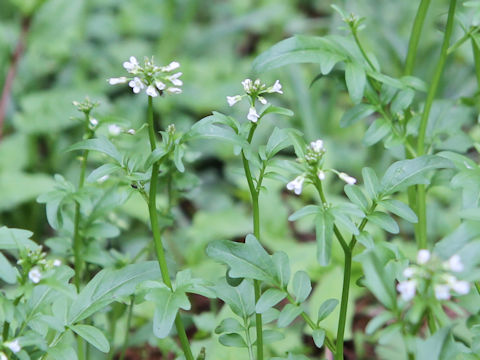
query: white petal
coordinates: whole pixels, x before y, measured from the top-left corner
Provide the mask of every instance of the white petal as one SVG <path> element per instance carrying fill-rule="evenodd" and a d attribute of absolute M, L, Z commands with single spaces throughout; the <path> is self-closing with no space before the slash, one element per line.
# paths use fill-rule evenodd
<path fill-rule="evenodd" d="M 429 250 L 425 249 L 420 249 L 417 255 L 417 263 L 422 265 L 427 263 L 430 259 L 431 258 L 431 254 Z"/>
<path fill-rule="evenodd" d="M 446 300 L 450 299 L 450 288 L 448 285 L 438 284 L 434 286 L 435 297 L 439 300 Z"/>
<path fill-rule="evenodd" d="M 455 254 L 449 259 L 447 264 L 448 269 L 449 269 L 454 272 L 461 272 L 464 270 L 464 266 L 459 255 L 457 254 Z"/>
<path fill-rule="evenodd" d="M 241 100 L 241 96 L 240 95 L 236 95 L 234 96 L 227 96 L 226 99 L 227 97 L 227 101 L 229 105 L 229 106 L 233 106 L 234 105 L 239 101 Z"/>
<path fill-rule="evenodd" d="M 121 127 L 115 124 L 112 124 L 108 126 L 108 130 L 110 134 L 110 135 L 115 136 L 119 135 L 121 132 Z M 135 89 L 134 90 L 135 92 Z"/>
<path fill-rule="evenodd" d="M 182 93 L 182 89 L 174 87 L 171 87 L 166 90 L 166 91 L 171 94 L 178 94 Z"/>
<path fill-rule="evenodd" d="M 157 89 L 161 91 L 165 89 L 166 87 L 166 85 L 162 82 L 157 80 L 156 82 L 155 80 L 155 85 L 157 88 Z"/>
<path fill-rule="evenodd" d="M 157 97 L 159 95 L 157 90 L 156 90 L 154 86 L 150 85 L 149 85 L 146 90 L 147 95 L 151 96 L 152 97 Z"/>
<path fill-rule="evenodd" d="M 41 281 L 42 275 L 39 269 L 35 267 L 31 269 L 28 274 L 29 279 L 35 284 L 39 283 Z"/>
<path fill-rule="evenodd" d="M 357 180 L 353 177 L 352 177 L 345 173 L 341 172 L 340 174 L 339 172 L 339 177 L 349 185 L 353 185 L 355 184 Z"/>
<path fill-rule="evenodd" d="M 317 173 L 319 179 L 323 181 L 326 177 L 326 175 L 324 171 L 320 170 L 319 169 L 318 175 Z"/>
<path fill-rule="evenodd" d="M 18 339 L 16 339 L 10 342 L 5 342 L 4 345 L 5 346 L 9 348 L 13 353 L 18 353 L 21 349 L 21 347 Z"/>
<path fill-rule="evenodd" d="M 247 119 L 255 123 L 258 121 L 259 116 L 255 108 L 254 107 L 250 107 L 249 112 L 247 116 Z"/>
<path fill-rule="evenodd" d="M 264 105 L 268 104 L 267 103 L 267 101 L 264 97 L 260 96 L 259 95 L 258 100 Z"/>
<path fill-rule="evenodd" d="M 461 295 L 465 295 L 469 293 L 470 289 L 470 285 L 467 281 L 463 281 L 463 280 L 461 281 L 457 281 L 453 284 L 452 285 L 452 289 L 456 292 Z"/>
<path fill-rule="evenodd" d="M 125 77 L 120 77 L 118 78 L 112 78 L 108 79 L 109 84 L 111 85 L 115 85 L 127 82 L 128 79 Z"/>
<path fill-rule="evenodd" d="M 56 259 L 53 261 L 53 266 L 56 267 L 61 266 L 62 262 L 60 261 L 62 260 Z"/>

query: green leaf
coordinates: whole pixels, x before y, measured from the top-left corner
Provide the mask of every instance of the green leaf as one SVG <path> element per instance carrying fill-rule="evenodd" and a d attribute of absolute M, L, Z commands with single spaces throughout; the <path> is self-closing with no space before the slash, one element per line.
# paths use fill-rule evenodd
<path fill-rule="evenodd" d="M 368 249 L 374 248 L 375 244 L 371 235 L 366 231 L 362 231 L 361 233 L 356 236 L 357 241 Z"/>
<path fill-rule="evenodd" d="M 281 332 L 278 330 L 265 329 L 264 331 L 263 329 L 263 343 L 266 344 L 281 340 L 285 338 L 285 335 Z M 257 342 L 256 341 L 252 344 L 255 345 L 256 345 Z"/>
<path fill-rule="evenodd" d="M 261 280 L 274 285 L 279 286 L 279 279 L 276 273 L 272 258 L 265 250 L 254 236 L 250 234 L 246 237 L 245 243 L 240 243 L 229 241 L 214 241 L 209 244 L 206 250 L 208 256 L 216 260 L 224 263 L 230 266 L 230 276 L 235 278 L 247 278 Z"/>
<path fill-rule="evenodd" d="M 339 302 L 337 299 L 328 299 L 322 303 L 318 311 L 317 325 L 319 323 L 327 317 L 332 313 Z"/>
<path fill-rule="evenodd" d="M 148 261 L 146 262 L 128 265 L 120 269 L 105 269 L 99 272 L 80 292 L 70 308 L 68 319 L 69 324 L 75 323 L 84 319 L 115 301 L 122 296 L 127 296 L 133 294 L 137 285 L 146 280 L 158 279 L 161 275 L 156 261 Z"/>
<path fill-rule="evenodd" d="M 327 211 L 325 211 L 318 215 L 317 215 L 315 223 L 316 227 L 317 254 L 317 259 L 319 263 L 323 266 L 329 265 L 331 255 L 331 251 L 333 232 L 334 219 L 332 215 Z"/>
<path fill-rule="evenodd" d="M 333 37 L 328 36 L 324 37 L 304 36 L 295 36 L 279 42 L 263 53 L 256 58 L 253 63 L 254 72 L 263 72 L 286 65 L 296 63 L 319 63 L 322 74 L 327 74 L 337 62 L 342 61 L 346 58 L 346 53 L 336 42 Z"/>
<path fill-rule="evenodd" d="M 354 235 L 358 235 L 359 231 L 357 227 L 347 214 L 344 213 L 341 208 L 333 207 L 334 208 L 330 208 L 330 212 L 334 217 L 335 223 L 343 225 L 350 232 Z"/>
<path fill-rule="evenodd" d="M 159 161 L 168 155 L 168 153 L 164 147 L 163 146 L 157 148 L 150 153 L 145 162 L 144 168 L 145 170 L 150 168 L 155 162 Z"/>
<path fill-rule="evenodd" d="M 281 288 L 285 288 L 288 284 L 290 279 L 290 268 L 289 259 L 286 253 L 281 251 L 273 253 L 272 258 L 277 277 Z"/>
<path fill-rule="evenodd" d="M 363 97 L 365 87 L 366 83 L 366 74 L 363 66 L 358 63 L 354 62 L 347 62 L 345 69 L 345 79 L 348 91 L 353 102 L 356 104 L 360 103 Z"/>
<path fill-rule="evenodd" d="M 316 348 L 320 348 L 323 346 L 325 338 L 325 330 L 321 329 L 315 329 L 313 332 L 312 336 L 315 344 L 318 347 Z"/>
<path fill-rule="evenodd" d="M 120 167 L 116 164 L 108 163 L 103 165 L 92 171 L 86 180 L 87 182 L 91 183 L 95 182 L 104 176 L 108 175 L 120 169 Z"/>
<path fill-rule="evenodd" d="M 242 347 L 247 347 L 247 345 L 243 338 L 240 334 L 234 333 L 230 333 L 232 334 L 224 334 L 219 337 L 219 342 L 223 345 L 229 347 L 239 347 L 244 348 Z"/>
<path fill-rule="evenodd" d="M 480 208 L 471 208 L 467 209 L 462 209 L 459 213 L 459 217 L 464 219 L 476 221 L 480 221 Z"/>
<path fill-rule="evenodd" d="M 359 206 L 362 210 L 366 211 L 369 207 L 369 202 L 359 187 L 354 185 L 344 185 L 344 190 L 349 199 L 355 204 Z"/>
<path fill-rule="evenodd" d="M 393 218 L 386 214 L 381 212 L 375 211 L 375 212 L 367 216 L 368 220 L 373 223 L 379 226 L 385 230 L 391 233 L 396 234 L 400 231 L 398 225 Z"/>
<path fill-rule="evenodd" d="M 269 105 L 260 113 L 260 118 L 263 118 L 265 115 L 270 114 L 276 114 L 288 116 L 290 117 L 294 115 L 293 111 L 290 110 L 286 108 Z"/>
<path fill-rule="evenodd" d="M 296 298 L 296 303 L 301 303 L 306 300 L 310 293 L 312 289 L 311 283 L 310 279 L 308 275 L 305 271 L 297 271 L 294 276 L 292 284 L 293 292 Z"/>
<path fill-rule="evenodd" d="M 13 284 L 16 283 L 17 273 L 17 272 L 16 268 L 12 266 L 5 256 L 4 256 L 2 252 L 0 252 L 0 278 L 4 281 L 9 284 Z"/>
<path fill-rule="evenodd" d="M 93 326 L 81 324 L 71 325 L 70 328 L 72 330 L 81 337 L 89 343 L 100 351 L 104 353 L 109 352 L 110 348 L 109 342 L 105 336 L 100 330 Z"/>
<path fill-rule="evenodd" d="M 182 173 L 185 171 L 185 167 L 182 161 L 185 153 L 185 150 L 182 145 L 176 145 L 174 151 L 174 163 L 178 171 Z"/>
<path fill-rule="evenodd" d="M 98 151 L 107 155 L 115 160 L 120 164 L 122 163 L 122 155 L 118 151 L 114 144 L 104 137 L 97 138 L 84 140 L 69 147 L 66 151 L 85 150 Z"/>
<path fill-rule="evenodd" d="M 290 215 L 288 219 L 290 221 L 295 221 L 299 219 L 309 215 L 321 213 L 322 211 L 321 207 L 320 207 L 316 205 L 307 205 Z"/>
<path fill-rule="evenodd" d="M 255 311 L 260 314 L 263 313 L 277 304 L 285 298 L 286 296 L 285 292 L 275 288 L 271 288 L 263 293 L 256 304 Z"/>
<path fill-rule="evenodd" d="M 450 168 L 454 166 L 451 161 L 439 156 L 433 155 L 424 155 L 414 159 L 397 161 L 388 168 L 381 182 L 381 192 L 385 195 L 390 194 L 408 186 L 419 184 L 427 184 L 428 180 L 426 177 L 426 173 L 434 169 L 443 168 Z"/>
<path fill-rule="evenodd" d="M 235 314 L 242 318 L 247 318 L 255 312 L 255 300 L 253 283 L 246 279 L 237 287 L 233 287 L 228 284 L 225 279 L 221 279 L 214 287 L 217 297 L 227 304 Z"/>
<path fill-rule="evenodd" d="M 280 129 L 276 126 L 273 131 L 268 140 L 265 150 L 267 159 L 269 159 L 276 155 L 280 151 L 285 148 L 291 145 L 291 138 L 289 135 L 290 132 L 295 131 L 292 129 Z"/>
<path fill-rule="evenodd" d="M 373 105 L 362 103 L 360 103 L 351 108 L 344 113 L 340 121 L 340 126 L 343 128 L 347 127 L 369 116 L 375 112 L 375 108 Z"/>
<path fill-rule="evenodd" d="M 162 339 L 168 336 L 174 323 L 177 313 L 180 308 L 187 310 L 190 310 L 190 303 L 187 297 L 183 291 L 173 291 L 165 286 L 164 287 L 151 289 L 145 297 L 146 300 L 153 301 L 155 304 L 155 309 L 153 319 L 153 332 L 155 336 Z"/>
<path fill-rule="evenodd" d="M 303 312 L 302 308 L 296 305 L 292 304 L 287 304 L 282 310 L 280 313 L 277 323 L 279 327 L 286 327 L 297 317 Z"/>
<path fill-rule="evenodd" d="M 244 326 L 240 324 L 240 323 L 237 319 L 231 318 L 227 318 L 223 320 L 222 320 L 220 324 L 215 328 L 215 332 L 216 334 L 229 333 L 238 333 L 244 331 Z"/>
<path fill-rule="evenodd" d="M 387 120 L 382 118 L 378 118 L 371 124 L 365 133 L 363 141 L 366 146 L 371 146 L 378 142 L 390 133 L 391 127 Z"/>
<path fill-rule="evenodd" d="M 380 183 L 377 176 L 376 175 L 374 170 L 368 167 L 366 167 L 362 169 L 362 174 L 364 182 L 365 188 L 369 197 L 372 199 L 376 199 L 378 194 L 378 192 L 380 189 Z"/>
<path fill-rule="evenodd" d="M 389 321 L 395 319 L 395 315 L 388 311 L 385 311 L 380 314 L 376 316 L 371 320 L 369 321 L 365 330 L 368 335 L 371 335 L 384 325 Z"/>
<path fill-rule="evenodd" d="M 29 238 L 34 234 L 27 230 L 11 228 L 5 226 L 1 226 L 0 229 L 0 250 L 21 250 L 26 249 L 31 250 L 35 250 L 39 248 L 39 246 Z"/>
<path fill-rule="evenodd" d="M 437 331 L 436 333 L 425 340 L 418 338 L 415 339 L 416 343 L 416 359 L 421 360 L 442 360 L 442 351 L 447 342 L 450 335 L 450 325 Z"/>
<path fill-rule="evenodd" d="M 207 117 L 194 124 L 191 129 L 191 138 L 199 137 L 200 138 L 212 138 L 222 140 L 238 146 L 242 148 L 246 147 L 248 145 L 247 141 L 237 134 L 232 128 L 228 127 L 223 127 L 214 125 L 215 121 L 215 117 Z"/>
<path fill-rule="evenodd" d="M 415 95 L 415 94 L 414 90 L 410 89 L 405 89 L 400 91 L 399 91 L 394 98 L 390 108 L 391 112 L 395 114 L 396 113 L 403 112 L 412 102 Z"/>
<path fill-rule="evenodd" d="M 379 202 L 382 206 L 390 212 L 395 214 L 404 219 L 412 223 L 417 223 L 418 221 L 417 215 L 415 213 L 409 206 L 402 202 L 397 200 L 391 199 L 386 199 L 388 200 L 383 200 Z"/>

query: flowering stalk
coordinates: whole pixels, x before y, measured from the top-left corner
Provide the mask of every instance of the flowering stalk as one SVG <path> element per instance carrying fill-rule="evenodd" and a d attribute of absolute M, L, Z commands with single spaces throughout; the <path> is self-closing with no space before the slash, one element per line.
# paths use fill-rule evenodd
<path fill-rule="evenodd" d="M 153 234 L 156 253 L 163 281 L 171 289 L 173 289 L 169 274 L 159 227 L 156 203 L 157 186 L 160 162 L 160 160 L 154 163 L 152 167 L 152 172 L 150 182 L 150 186 L 148 206 L 151 226 Z M 183 323 L 179 313 L 176 314 L 175 324 L 184 354 L 187 360 L 194 360 L 193 356 Z M 153 111 L 152 96 L 148 95 L 148 111 L 147 116 L 149 136 L 150 145 L 152 153 L 157 148 L 153 120 Z"/>
<path fill-rule="evenodd" d="M 417 144 L 417 152 L 418 156 L 425 154 L 425 138 L 428 120 L 430 112 L 439 84 L 446 60 L 448 54 L 447 53 L 453 28 L 455 14 L 456 0 L 451 0 L 448 15 L 447 23 L 440 55 L 431 84 L 429 88 L 424 108 L 421 119 Z M 417 214 L 419 221 L 418 220 L 417 243 L 419 248 L 423 249 L 427 247 L 427 230 L 426 207 L 426 192 L 425 185 L 421 184 L 417 186 Z"/>

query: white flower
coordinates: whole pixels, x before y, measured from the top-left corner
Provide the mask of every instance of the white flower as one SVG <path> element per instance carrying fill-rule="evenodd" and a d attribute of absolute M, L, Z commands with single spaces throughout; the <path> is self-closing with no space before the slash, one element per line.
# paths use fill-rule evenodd
<path fill-rule="evenodd" d="M 400 294 L 401 298 L 405 301 L 410 301 L 415 296 L 416 290 L 416 284 L 415 280 L 406 280 L 408 281 L 403 281 L 398 283 L 397 285 L 397 289 Z"/>
<path fill-rule="evenodd" d="M 174 70 L 180 67 L 180 64 L 178 62 L 174 61 L 168 65 L 160 68 L 162 72 L 169 72 Z"/>
<path fill-rule="evenodd" d="M 134 77 L 129 83 L 129 85 L 133 90 L 134 93 L 137 94 L 142 90 L 145 86 L 141 79 L 137 77 Z"/>
<path fill-rule="evenodd" d="M 312 142 L 311 141 L 310 146 L 311 148 L 314 152 L 319 153 L 323 150 L 323 141 L 321 140 L 317 140 Z"/>
<path fill-rule="evenodd" d="M 156 85 L 157 89 L 161 91 L 165 89 L 166 87 L 166 85 L 162 82 L 158 80 L 155 81 L 155 87 Z"/>
<path fill-rule="evenodd" d="M 234 105 L 242 99 L 243 98 L 239 95 L 234 95 L 236 96 L 227 96 L 227 101 L 230 107 Z"/>
<path fill-rule="evenodd" d="M 172 82 L 173 85 L 178 86 L 182 86 L 183 84 L 183 82 L 179 79 L 178 79 L 182 74 L 182 72 L 179 72 L 167 77 L 168 80 Z"/>
<path fill-rule="evenodd" d="M 355 184 L 357 180 L 353 177 L 352 177 L 345 173 L 341 172 L 340 171 L 339 175 L 338 175 L 340 179 L 344 181 L 349 185 L 353 185 Z"/>
<path fill-rule="evenodd" d="M 247 93 L 249 93 L 251 89 L 253 84 L 251 79 L 244 79 L 246 80 L 242 81 L 242 84 L 244 88 L 244 91 Z"/>
<path fill-rule="evenodd" d="M 102 183 L 106 181 L 109 177 L 109 175 L 105 175 L 101 177 L 97 180 L 98 183 Z"/>
<path fill-rule="evenodd" d="M 52 264 L 53 264 L 54 267 L 58 267 L 61 266 L 62 263 L 61 260 L 57 259 L 55 259 Z"/>
<path fill-rule="evenodd" d="M 255 108 L 256 107 L 250 107 L 248 115 L 247 114 L 247 119 L 255 123 L 258 121 L 259 116 Z"/>
<path fill-rule="evenodd" d="M 13 353 L 17 353 L 21 350 L 21 346 L 18 339 L 16 339 L 10 342 L 5 342 L 4 345 L 5 346 L 10 349 Z"/>
<path fill-rule="evenodd" d="M 42 275 L 40 271 L 37 267 L 35 267 L 31 269 L 28 274 L 29 279 L 35 284 L 39 283 L 42 277 Z"/>
<path fill-rule="evenodd" d="M 115 124 L 112 124 L 108 126 L 108 130 L 110 134 L 110 135 L 114 136 L 118 136 L 121 132 L 121 127 Z"/>
<path fill-rule="evenodd" d="M 450 286 L 445 284 L 438 284 L 434 286 L 435 297 L 439 300 L 446 300 L 450 299 Z"/>
<path fill-rule="evenodd" d="M 129 60 L 131 61 L 127 62 L 129 61 L 123 63 L 123 67 L 130 73 L 135 73 L 139 66 L 137 59 L 133 56 L 131 56 Z"/>
<path fill-rule="evenodd" d="M 403 271 L 403 275 L 407 278 L 411 278 L 415 273 L 415 269 L 411 267 L 408 267 Z"/>
<path fill-rule="evenodd" d="M 146 90 L 147 95 L 151 96 L 152 97 L 157 97 L 159 94 L 155 87 L 153 85 L 149 85 Z"/>
<path fill-rule="evenodd" d="M 93 118 L 91 118 L 90 117 L 89 122 L 92 127 L 96 127 L 98 124 L 99 123 L 97 119 Z"/>
<path fill-rule="evenodd" d="M 263 97 L 262 96 L 258 96 L 258 100 L 264 105 L 268 104 L 267 103 L 267 100 Z"/>
<path fill-rule="evenodd" d="M 276 80 L 276 81 L 272 87 L 270 88 L 268 92 L 271 93 L 276 92 L 282 94 L 283 94 L 282 87 L 282 86 L 279 81 L 280 80 Z"/>
<path fill-rule="evenodd" d="M 317 175 L 319 179 L 323 181 L 326 177 L 326 175 L 324 171 L 323 170 L 319 170 Z"/>
<path fill-rule="evenodd" d="M 167 92 L 171 94 L 178 94 L 182 93 L 182 89 L 174 87 L 170 87 L 166 89 Z"/>
<path fill-rule="evenodd" d="M 446 267 L 450 270 L 454 272 L 461 272 L 464 270 L 464 266 L 459 255 L 458 254 L 454 254 L 447 262 Z"/>
<path fill-rule="evenodd" d="M 108 81 L 110 85 L 115 85 L 119 84 L 126 83 L 128 79 L 125 77 L 120 77 L 116 78 L 112 78 L 108 79 Z"/>
<path fill-rule="evenodd" d="M 133 135 L 136 133 L 135 129 L 131 129 L 127 130 L 127 133 Z"/>
<path fill-rule="evenodd" d="M 461 295 L 465 295 L 469 293 L 470 289 L 470 285 L 467 281 L 459 280 L 461 281 L 456 281 L 451 284 L 451 288 L 457 293 Z"/>
<path fill-rule="evenodd" d="M 301 194 L 303 185 L 305 178 L 304 176 L 299 176 L 297 177 L 286 185 L 286 188 L 291 191 L 293 190 L 296 195 L 300 195 Z"/>
<path fill-rule="evenodd" d="M 422 265 L 427 263 L 430 259 L 431 258 L 431 254 L 429 250 L 425 249 L 420 249 L 417 255 L 417 263 Z"/>
<path fill-rule="evenodd" d="M 8 359 L 4 352 L 0 352 L 0 360 L 8 360 Z"/>

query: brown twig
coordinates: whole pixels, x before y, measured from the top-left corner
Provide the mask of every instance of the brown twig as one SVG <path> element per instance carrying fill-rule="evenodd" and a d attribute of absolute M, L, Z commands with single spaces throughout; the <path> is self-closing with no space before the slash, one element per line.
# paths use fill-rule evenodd
<path fill-rule="evenodd" d="M 29 17 L 23 17 L 21 23 L 21 30 L 19 38 L 15 49 L 12 55 L 11 62 L 6 78 L 3 88 L 1 97 L 0 102 L 0 140 L 3 134 L 4 121 L 6 113 L 7 104 L 9 99 L 13 84 L 14 79 L 16 74 L 19 62 L 24 52 L 25 48 L 26 39 L 28 32 L 30 28 L 31 18 Z"/>

